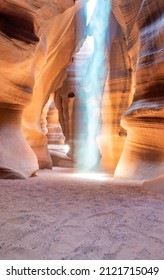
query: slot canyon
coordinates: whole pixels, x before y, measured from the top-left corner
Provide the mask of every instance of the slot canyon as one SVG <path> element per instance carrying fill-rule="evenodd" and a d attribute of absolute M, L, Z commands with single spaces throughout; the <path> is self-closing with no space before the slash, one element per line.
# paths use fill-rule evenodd
<path fill-rule="evenodd" d="M 0 259 L 162 259 L 164 250 L 163 240 L 164 232 L 164 203 L 163 198 L 164 188 L 164 0 L 8 0 L 0 0 L 0 185 Z"/>

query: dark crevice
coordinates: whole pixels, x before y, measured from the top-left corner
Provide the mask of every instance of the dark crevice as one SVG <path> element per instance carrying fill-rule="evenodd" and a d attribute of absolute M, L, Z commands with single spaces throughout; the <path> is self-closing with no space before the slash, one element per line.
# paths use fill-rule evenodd
<path fill-rule="evenodd" d="M 11 11 L 0 11 L 0 32 L 7 36 L 10 39 L 16 39 L 20 41 L 28 44 L 32 44 L 38 42 L 39 40 L 39 38 L 35 35 L 34 31 L 34 27 L 33 20 L 31 16 L 27 14 L 20 14 L 20 11 L 16 12 L 18 13 Z"/>

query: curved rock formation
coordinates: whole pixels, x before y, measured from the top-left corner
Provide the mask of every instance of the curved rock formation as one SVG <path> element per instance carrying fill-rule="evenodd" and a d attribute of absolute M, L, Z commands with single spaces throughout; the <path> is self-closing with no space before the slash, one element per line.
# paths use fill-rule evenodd
<path fill-rule="evenodd" d="M 164 172 L 164 143 L 163 139 L 164 113 L 164 100 L 163 93 L 164 83 L 163 52 L 164 41 L 163 28 L 163 23 L 164 5 L 162 0 L 152 1 L 145 0 L 141 1 L 127 1 L 122 0 L 121 3 L 120 8 L 122 12 L 122 22 L 120 21 L 119 14 L 116 7 L 115 10 L 115 15 L 122 25 L 126 39 L 128 49 L 128 53 L 131 60 L 133 75 L 135 79 L 135 90 L 132 104 L 123 115 L 121 124 L 127 131 L 127 137 L 122 155 L 115 172 L 115 175 L 130 178 L 150 178 L 159 175 Z M 127 12 L 131 10 L 131 14 Z"/>
<path fill-rule="evenodd" d="M 111 13 L 110 20 L 110 25 L 108 42 L 107 46 L 108 58 L 108 75 L 104 91 L 103 99 L 102 104 L 102 127 L 101 132 L 98 138 L 99 140 L 99 146 L 102 154 L 101 165 L 102 168 L 111 172 L 115 170 L 117 164 L 123 149 L 124 142 L 126 137 L 126 131 L 121 127 L 120 122 L 122 115 L 130 105 L 132 96 L 131 89 L 131 62 L 127 51 L 127 47 L 124 34 L 113 13 Z"/>
<path fill-rule="evenodd" d="M 75 4 L 73 0 L 60 1 L 56 0 L 52 1 L 44 0 L 40 1 L 24 0 L 10 0 L 12 1 L 0 0 L 0 37 L 1 41 L 0 54 L 0 83 L 3 90 L 0 99 L 0 109 L 1 119 L 0 128 L 2 137 L 0 153 L 2 159 L 0 162 L 1 177 L 27 177 L 33 174 L 38 168 L 37 158 L 41 167 L 52 167 L 51 161 L 47 147 L 47 137 L 41 132 L 40 119 L 43 108 L 52 90 L 59 88 L 62 84 L 65 78 L 65 68 L 70 62 L 74 51 L 81 37 L 83 26 L 76 33 L 75 26 L 76 19 L 80 19 L 83 13 L 83 5 L 82 0 Z M 35 153 L 35 155 L 26 142 L 21 131 L 21 119 L 23 111 L 23 129 L 27 140 Z M 5 147 L 11 146 L 7 154 Z M 8 122 L 8 128 L 5 126 Z"/>
<path fill-rule="evenodd" d="M 42 132 L 40 126 L 40 119 L 42 112 L 51 92 L 56 92 L 62 85 L 66 77 L 66 68 L 71 62 L 74 52 L 83 36 L 85 22 L 83 19 L 84 10 L 83 1 L 77 1 L 76 5 L 73 6 L 63 12 L 63 2 L 62 9 L 56 11 L 57 15 L 53 16 L 53 15 L 49 18 L 44 19 L 44 10 L 41 9 L 40 13 L 40 17 L 42 21 L 42 24 L 38 32 L 40 35 L 40 42 L 38 45 L 35 55 L 35 60 L 41 60 L 40 69 L 35 68 L 35 84 L 33 90 L 33 97 L 31 105 L 24 111 L 23 118 L 23 125 L 25 136 L 33 150 L 37 156 L 40 168 L 51 168 L 52 164 L 47 147 L 47 138 Z M 79 23 L 80 28 L 77 31 L 75 27 Z M 68 6 L 71 1 L 66 1 Z M 60 4 L 58 0 L 56 4 Z"/>
<path fill-rule="evenodd" d="M 48 144 L 64 144 L 64 136 L 62 131 L 61 126 L 59 122 L 58 111 L 55 105 L 54 100 L 54 93 L 53 96 L 53 100 L 49 106 L 47 116 L 47 134 Z"/>
<path fill-rule="evenodd" d="M 4 103 L 4 108 L 1 102 L 0 107 L 0 178 L 14 179 L 16 178 L 23 179 L 32 176 L 38 168 L 37 158 L 30 147 L 26 141 L 22 131 L 21 125 L 22 119 L 22 113 L 23 111 L 21 106 L 17 105 L 10 104 Z"/>
<path fill-rule="evenodd" d="M 17 1 L 0 1 L 0 38 L 1 42 L 0 47 L 0 83 L 1 87 L 0 106 L 0 178 L 25 178 L 31 176 L 38 168 L 37 158 L 25 140 L 21 127 L 21 121 L 23 109 L 32 101 L 32 88 L 34 84 L 34 80 L 33 73 L 31 69 L 31 64 L 33 60 L 33 56 L 39 39 L 35 33 L 35 19 L 33 13 L 28 8 L 26 1 L 22 1 L 20 6 Z"/>

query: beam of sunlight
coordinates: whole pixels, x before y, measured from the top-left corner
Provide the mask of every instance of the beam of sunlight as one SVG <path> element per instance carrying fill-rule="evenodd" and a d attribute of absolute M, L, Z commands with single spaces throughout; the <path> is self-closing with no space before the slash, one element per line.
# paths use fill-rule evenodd
<path fill-rule="evenodd" d="M 96 5 L 97 0 L 90 0 L 89 2 L 88 0 L 87 7 L 87 25 L 91 19 L 93 13 Z"/>
<path fill-rule="evenodd" d="M 80 113 L 77 117 L 79 125 L 78 134 L 78 138 L 76 150 L 77 160 L 77 168 L 82 171 L 97 170 L 101 156 L 97 145 L 96 138 L 100 131 L 101 125 L 101 104 L 104 87 L 107 75 L 106 47 L 107 35 L 109 27 L 109 20 L 111 4 L 110 5 L 110 0 L 89 0 L 88 3 L 88 19 L 87 34 L 93 38 L 94 48 L 89 62 L 85 73 L 79 82 L 79 86 L 77 90 L 79 99 Z M 81 68 L 77 68 L 77 77 L 81 76 L 78 72 Z"/>
<path fill-rule="evenodd" d="M 66 154 L 68 153 L 70 149 L 69 145 L 65 144 L 66 145 L 62 145 L 64 146 L 64 150 Z"/>
<path fill-rule="evenodd" d="M 72 177 L 82 179 L 87 179 L 97 181 L 108 181 L 109 179 L 109 175 L 108 175 L 104 173 L 97 172 L 97 173 L 95 172 L 93 173 L 76 173 L 72 174 Z"/>

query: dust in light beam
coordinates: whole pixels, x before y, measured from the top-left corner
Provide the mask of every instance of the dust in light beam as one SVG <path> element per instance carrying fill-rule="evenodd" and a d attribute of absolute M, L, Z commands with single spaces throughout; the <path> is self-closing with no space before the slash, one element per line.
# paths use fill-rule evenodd
<path fill-rule="evenodd" d="M 97 145 L 96 138 L 100 131 L 101 125 L 101 106 L 102 96 L 104 91 L 104 87 L 107 75 L 106 43 L 109 26 L 109 20 L 110 14 L 111 4 L 110 0 L 90 0 L 87 4 L 87 35 L 92 38 L 93 44 L 93 52 L 91 56 L 86 70 L 79 82 L 79 86 L 78 90 L 79 100 L 81 114 L 80 118 L 84 120 L 83 125 L 81 125 L 77 136 L 78 141 L 76 152 L 77 160 L 77 168 L 82 171 L 97 170 L 101 156 Z M 77 77 L 81 76 L 79 72 L 76 72 Z M 77 71 L 80 71 L 80 68 L 77 68 Z"/>

